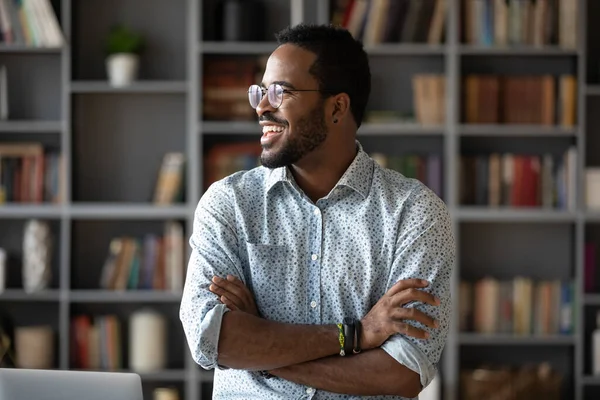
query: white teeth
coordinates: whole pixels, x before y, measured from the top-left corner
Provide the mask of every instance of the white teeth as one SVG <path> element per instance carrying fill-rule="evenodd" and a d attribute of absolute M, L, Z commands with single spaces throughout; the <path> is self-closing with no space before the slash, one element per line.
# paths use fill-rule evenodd
<path fill-rule="evenodd" d="M 281 132 L 285 129 L 283 127 L 279 126 L 271 125 L 267 125 L 269 126 L 263 126 L 263 130 L 262 128 L 263 133 L 272 132 Z"/>

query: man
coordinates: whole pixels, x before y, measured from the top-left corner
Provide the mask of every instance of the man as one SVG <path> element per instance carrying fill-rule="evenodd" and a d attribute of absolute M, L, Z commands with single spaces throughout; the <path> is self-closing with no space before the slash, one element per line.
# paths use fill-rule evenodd
<path fill-rule="evenodd" d="M 214 399 L 343 399 L 364 397 L 401 399 L 415 397 L 433 379 L 446 338 L 450 316 L 450 278 L 456 252 L 446 205 L 422 183 L 378 166 L 363 150 L 355 135 L 361 124 L 370 92 L 370 73 L 367 54 L 348 32 L 335 27 L 299 25 L 278 33 L 279 46 L 268 58 L 262 84 L 249 88 L 249 99 L 263 129 L 261 167 L 237 173 L 211 185 L 198 204 L 190 243 L 193 251 L 189 263 L 180 316 L 194 361 L 206 369 L 214 369 Z"/>

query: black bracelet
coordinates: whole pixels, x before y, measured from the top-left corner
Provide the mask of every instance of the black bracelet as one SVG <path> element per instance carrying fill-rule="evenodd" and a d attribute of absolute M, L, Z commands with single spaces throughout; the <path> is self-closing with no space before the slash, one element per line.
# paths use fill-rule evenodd
<path fill-rule="evenodd" d="M 344 351 L 346 355 L 352 354 L 353 348 L 353 340 L 355 335 L 355 331 L 354 320 L 350 318 L 344 318 L 343 322 L 345 339 L 344 346 Z"/>
<path fill-rule="evenodd" d="M 357 354 L 361 352 L 361 348 L 360 339 L 362 332 L 362 326 L 361 321 L 357 319 L 357 320 L 354 321 L 355 325 L 355 344 L 353 352 Z"/>
<path fill-rule="evenodd" d="M 266 379 L 270 379 L 274 377 L 275 376 L 271 374 L 267 371 L 258 371 L 261 376 Z"/>

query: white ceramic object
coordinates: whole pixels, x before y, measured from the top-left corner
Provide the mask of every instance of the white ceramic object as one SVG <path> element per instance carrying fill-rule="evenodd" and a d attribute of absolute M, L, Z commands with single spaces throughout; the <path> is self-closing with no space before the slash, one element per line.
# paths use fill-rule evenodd
<path fill-rule="evenodd" d="M 107 73 L 110 85 L 114 87 L 118 87 L 127 86 L 134 82 L 137 78 L 139 69 L 139 57 L 137 54 L 127 53 L 117 53 L 108 56 L 106 63 Z"/>
<path fill-rule="evenodd" d="M 26 222 L 23 245 L 23 284 L 25 292 L 31 293 L 43 290 L 48 288 L 52 275 L 51 264 L 53 249 L 53 238 L 49 223 L 33 219 Z"/>

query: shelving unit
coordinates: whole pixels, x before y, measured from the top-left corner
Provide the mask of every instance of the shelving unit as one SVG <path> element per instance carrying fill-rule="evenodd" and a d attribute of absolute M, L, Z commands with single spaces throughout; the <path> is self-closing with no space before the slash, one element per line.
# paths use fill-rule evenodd
<path fill-rule="evenodd" d="M 328 23 L 330 0 L 266 0 L 265 42 L 222 42 L 209 33 L 214 27 L 214 0 L 144 0 L 142 8 L 140 0 L 52 0 L 69 45 L 59 49 L 0 46 L 0 64 L 8 65 L 12 120 L 0 122 L 0 142 L 38 141 L 61 150 L 65 156 L 65 201 L 61 204 L 12 204 L 0 206 L 0 245 L 20 256 L 23 226 L 29 217 L 51 220 L 56 242 L 51 288 L 29 296 L 18 287 L 20 271 L 10 273 L 8 290 L 0 295 L 0 307 L 24 324 L 41 322 L 53 325 L 58 335 L 56 368 L 70 369 L 70 316 L 80 312 L 113 312 L 125 318 L 143 305 L 155 306 L 170 318 L 170 369 L 142 375 L 146 397 L 156 386 L 175 385 L 184 400 L 209 399 L 213 372 L 200 370 L 191 359 L 178 320 L 179 293 L 143 292 L 113 293 L 94 288 L 112 236 L 127 233 L 160 232 L 163 220 L 184 221 L 186 239 L 191 232 L 194 209 L 205 185 L 203 157 L 212 146 L 220 142 L 258 141 L 259 129 L 253 121 L 202 121 L 204 61 L 209 57 L 268 55 L 276 46 L 270 34 L 298 21 Z M 459 282 L 465 273 L 481 271 L 523 273 L 575 279 L 578 316 L 575 335 L 542 337 L 484 336 L 459 332 L 457 309 L 440 366 L 444 388 L 444 400 L 458 399 L 460 368 L 484 361 L 534 362 L 548 360 L 565 374 L 565 394 L 577 400 L 597 398 L 600 392 L 600 378 L 589 375 L 590 334 L 595 310 L 600 309 L 599 294 L 583 294 L 584 242 L 592 231 L 600 229 L 600 212 L 586 210 L 583 200 L 583 168 L 600 163 L 594 152 L 600 145 L 593 133 L 600 122 L 600 88 L 599 43 L 594 42 L 595 19 L 600 15 L 600 6 L 588 0 L 579 0 L 578 49 L 518 47 L 494 48 L 462 44 L 460 0 L 449 0 L 444 45 L 388 44 L 367 47 L 373 75 L 373 94 L 369 109 L 397 107 L 404 110 L 412 108 L 411 75 L 422 72 L 442 73 L 446 78 L 445 122 L 442 126 L 367 123 L 359 130 L 359 139 L 367 151 L 375 152 L 393 149 L 441 154 L 443 165 L 443 198 L 451 211 L 459 252 L 452 284 L 454 301 L 459 304 Z M 578 149 L 577 207 L 573 210 L 495 208 L 461 205 L 460 198 L 458 159 L 465 151 L 561 151 L 573 143 Z M 475 72 L 510 73 L 572 72 L 577 78 L 578 125 L 574 128 L 524 125 L 471 125 L 463 123 L 462 77 Z M 111 24 L 122 21 L 143 32 L 150 44 L 141 61 L 140 81 L 127 88 L 114 89 L 107 84 L 101 43 Z M 178 150 L 186 153 L 185 198 L 182 204 L 157 208 L 149 202 L 163 153 Z M 8 268 L 19 269 L 13 261 Z"/>

